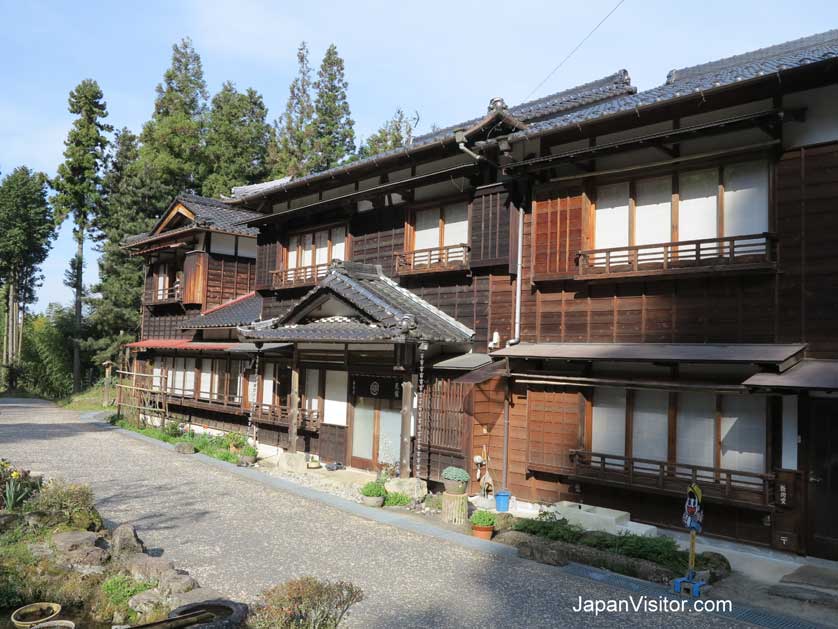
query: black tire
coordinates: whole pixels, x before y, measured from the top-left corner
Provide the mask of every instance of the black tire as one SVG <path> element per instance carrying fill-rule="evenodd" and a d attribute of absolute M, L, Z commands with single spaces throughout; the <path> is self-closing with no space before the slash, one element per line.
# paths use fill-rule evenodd
<path fill-rule="evenodd" d="M 216 599 L 206 601 L 188 604 L 177 608 L 171 611 L 168 617 L 170 619 L 192 612 L 208 608 L 224 608 L 230 611 L 229 617 L 195 625 L 192 627 L 203 629 L 236 629 L 243 627 L 248 614 L 248 609 L 247 605 L 224 599 Z"/>

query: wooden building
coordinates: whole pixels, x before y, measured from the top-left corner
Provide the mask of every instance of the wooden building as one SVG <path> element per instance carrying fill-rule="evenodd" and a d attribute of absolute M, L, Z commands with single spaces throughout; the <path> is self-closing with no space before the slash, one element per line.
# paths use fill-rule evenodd
<path fill-rule="evenodd" d="M 376 469 L 386 465 L 436 481 L 446 464 L 473 469 L 472 458 L 487 452 L 492 477 L 521 500 L 551 502 L 564 498 L 628 510 L 636 520 L 679 527 L 684 488 L 695 480 L 705 489 L 707 534 L 838 559 L 838 362 L 835 237 L 838 212 L 838 31 L 830 32 L 670 73 L 664 85 L 638 93 L 625 71 L 512 108 L 496 97 L 480 117 L 415 139 L 412 145 L 304 177 L 236 188 L 229 200 L 203 202 L 240 214 L 238 241 L 258 233 L 257 247 L 234 250 L 220 281 L 212 280 L 214 232 L 177 245 L 197 223 L 175 216 L 129 247 L 150 259 L 149 296 L 175 277 L 162 259 L 184 260 L 184 279 L 204 277 L 174 304 L 150 304 L 138 350 L 142 369 L 172 372 L 184 394 L 168 400 L 193 421 L 225 429 L 255 428 L 260 444 L 309 452 L 348 465 Z"/>

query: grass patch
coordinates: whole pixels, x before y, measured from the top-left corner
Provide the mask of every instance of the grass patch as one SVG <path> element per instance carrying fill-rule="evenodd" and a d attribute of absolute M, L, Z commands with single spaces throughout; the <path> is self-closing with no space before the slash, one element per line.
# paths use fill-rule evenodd
<path fill-rule="evenodd" d="M 213 436 L 202 433 L 182 433 L 176 434 L 171 431 L 152 426 L 138 427 L 132 423 L 114 416 L 110 419 L 112 424 L 131 431 L 171 444 L 182 442 L 191 443 L 197 451 L 214 458 L 232 463 L 238 463 L 239 455 L 229 452 L 229 441 L 220 436 Z"/>
<path fill-rule="evenodd" d="M 412 499 L 407 495 L 403 493 L 399 492 L 388 492 L 385 498 L 384 506 L 406 506 L 412 504 Z"/>
<path fill-rule="evenodd" d="M 82 411 L 98 411 L 103 409 L 104 391 L 104 385 L 98 384 L 58 402 L 59 405 L 69 410 Z M 115 390 L 112 386 L 111 395 L 115 395 Z"/>
<path fill-rule="evenodd" d="M 115 575 L 102 582 L 101 589 L 109 602 L 116 607 L 125 607 L 130 599 L 137 594 L 154 588 L 157 584 L 153 581 L 138 581 L 127 575 Z"/>

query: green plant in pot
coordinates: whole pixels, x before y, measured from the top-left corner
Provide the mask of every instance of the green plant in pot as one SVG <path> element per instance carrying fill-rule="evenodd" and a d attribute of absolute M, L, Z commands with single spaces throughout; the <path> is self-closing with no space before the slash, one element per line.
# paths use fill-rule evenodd
<path fill-rule="evenodd" d="M 376 481 L 370 481 L 361 487 L 360 491 L 362 498 L 362 502 L 367 506 L 376 507 L 380 507 L 383 505 L 387 492 L 384 484 Z"/>
<path fill-rule="evenodd" d="M 458 467 L 450 466 L 444 469 L 442 473 L 443 482 L 445 486 L 445 491 L 450 494 L 462 494 L 466 493 L 470 477 L 469 473 L 464 469 Z"/>
<path fill-rule="evenodd" d="M 471 515 L 470 520 L 472 527 L 472 535 L 485 540 L 491 540 L 494 530 L 496 518 L 495 514 L 485 510 L 478 510 Z"/>

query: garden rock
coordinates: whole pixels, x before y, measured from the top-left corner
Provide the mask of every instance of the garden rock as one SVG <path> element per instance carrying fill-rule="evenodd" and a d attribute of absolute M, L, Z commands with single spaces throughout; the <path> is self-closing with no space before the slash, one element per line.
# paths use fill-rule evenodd
<path fill-rule="evenodd" d="M 144 614 L 152 611 L 156 608 L 166 605 L 165 597 L 160 591 L 153 589 L 137 594 L 129 599 L 128 605 L 131 609 L 140 614 Z"/>
<path fill-rule="evenodd" d="M 38 528 L 49 524 L 51 517 L 48 513 L 41 511 L 33 511 L 25 515 L 25 519 L 28 526 L 32 528 Z"/>
<path fill-rule="evenodd" d="M 414 478 L 391 478 L 385 482 L 385 487 L 388 493 L 402 493 L 412 498 L 417 497 L 420 502 L 428 493 L 427 482 L 423 480 Z"/>
<path fill-rule="evenodd" d="M 83 546 L 65 553 L 65 559 L 73 566 L 102 566 L 109 558 L 109 553 L 104 549 L 94 546 Z"/>
<path fill-rule="evenodd" d="M 199 587 L 187 592 L 173 594 L 169 599 L 173 605 L 178 607 L 195 603 L 200 603 L 223 598 L 217 591 L 207 588 Z"/>
<path fill-rule="evenodd" d="M 142 541 L 138 536 L 134 527 L 129 524 L 124 524 L 117 527 L 112 533 L 111 548 L 114 555 L 119 555 L 127 552 L 134 553 L 142 553 L 145 549 Z"/>
<path fill-rule="evenodd" d="M 18 526 L 21 522 L 21 516 L 15 513 L 7 512 L 0 512 L 0 533 L 12 530 Z"/>
<path fill-rule="evenodd" d="M 514 516 L 509 513 L 505 513 L 501 512 L 496 514 L 495 519 L 495 530 L 500 532 L 501 531 L 506 531 L 511 529 L 514 523 Z"/>
<path fill-rule="evenodd" d="M 197 588 L 198 584 L 196 580 L 187 574 L 178 572 L 175 569 L 164 573 L 160 578 L 158 588 L 161 592 L 167 596 L 189 592 Z"/>
<path fill-rule="evenodd" d="M 193 454 L 196 452 L 195 448 L 193 444 L 188 442 L 179 442 L 175 444 L 175 452 L 182 454 Z"/>
<path fill-rule="evenodd" d="M 174 565 L 172 561 L 159 557 L 153 557 L 143 554 L 135 554 L 128 557 L 125 563 L 125 567 L 130 573 L 132 577 L 140 581 L 159 580 L 162 575 L 168 571 L 173 569 Z"/>
<path fill-rule="evenodd" d="M 90 547 L 94 547 L 96 542 L 101 537 L 97 533 L 86 531 L 69 531 L 53 535 L 52 541 L 56 549 L 61 552 L 68 553 L 81 548 Z"/>

